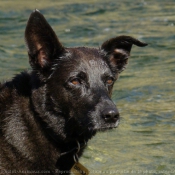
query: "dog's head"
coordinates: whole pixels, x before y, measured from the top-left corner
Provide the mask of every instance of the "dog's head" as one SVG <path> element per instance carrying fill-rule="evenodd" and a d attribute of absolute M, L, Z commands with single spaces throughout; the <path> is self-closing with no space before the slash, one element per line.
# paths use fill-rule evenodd
<path fill-rule="evenodd" d="M 61 44 L 56 35 L 41 13 L 36 10 L 31 15 L 27 24 L 25 33 L 25 37 L 28 48 L 30 63 L 34 71 L 36 71 L 42 83 L 44 84 L 45 94 L 38 98 L 42 107 L 43 113 L 43 117 L 49 128 L 53 129 L 55 135 L 63 135 L 64 139 L 72 138 L 76 139 L 80 138 L 85 139 L 89 139 L 99 130 L 105 130 L 111 128 L 117 127 L 119 120 L 119 113 L 115 105 L 111 99 L 112 88 L 120 72 L 124 70 L 128 60 L 132 45 L 134 44 L 141 47 L 147 45 L 129 36 L 120 36 L 109 40 L 103 43 L 99 49 L 83 47 L 66 48 Z"/>

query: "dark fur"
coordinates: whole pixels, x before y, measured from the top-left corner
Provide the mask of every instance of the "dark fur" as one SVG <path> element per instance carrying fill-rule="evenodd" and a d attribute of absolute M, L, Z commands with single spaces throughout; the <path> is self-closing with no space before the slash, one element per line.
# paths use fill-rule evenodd
<path fill-rule="evenodd" d="M 40 171 L 39 174 L 43 174 L 41 171 L 50 171 L 50 174 L 59 174 L 59 171 L 70 170 L 74 163 L 73 156 L 77 150 L 60 156 L 61 153 L 68 152 L 72 149 L 77 147 L 76 140 L 80 143 L 86 142 L 94 136 L 96 132 L 116 127 L 119 121 L 119 114 L 114 103 L 110 100 L 113 85 L 119 74 L 125 67 L 133 44 L 140 46 L 146 46 L 146 44 L 128 36 L 122 36 L 111 39 L 103 43 L 99 49 L 86 47 L 68 48 L 63 47 L 56 35 L 43 16 L 40 12 L 36 10 L 31 15 L 27 24 L 25 34 L 26 44 L 27 44 L 30 63 L 32 68 L 32 72 L 23 72 L 10 81 L 0 85 L 0 173 L 5 172 L 15 171 L 22 174 L 30 174 L 31 171 Z M 81 156 L 84 149 L 83 147 L 78 154 Z"/>

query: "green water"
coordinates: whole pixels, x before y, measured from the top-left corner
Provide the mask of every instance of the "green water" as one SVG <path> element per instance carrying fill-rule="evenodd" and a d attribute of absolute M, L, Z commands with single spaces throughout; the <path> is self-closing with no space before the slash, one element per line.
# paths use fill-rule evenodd
<path fill-rule="evenodd" d="M 100 133 L 89 142 L 89 145 L 80 161 L 83 164 L 94 174 L 134 175 L 146 174 L 153 175 L 175 174 L 175 0 L 120 0 L 116 1 L 94 0 L 79 1 L 81 0 L 55 1 L 42 1 L 0 0 L 0 80 L 10 79 L 15 74 L 29 67 L 26 50 L 23 38 L 26 22 L 32 10 L 38 8 L 45 16 L 56 32 L 61 41 L 68 47 L 79 46 L 93 46 L 98 47 L 104 41 L 109 38 L 119 35 L 130 35 L 148 43 L 149 46 L 142 48 L 133 47 L 129 64 L 127 68 L 121 75 L 119 80 L 115 85 L 113 93 L 113 99 L 116 103 L 120 111 L 122 118 L 119 128 L 105 133 Z"/>

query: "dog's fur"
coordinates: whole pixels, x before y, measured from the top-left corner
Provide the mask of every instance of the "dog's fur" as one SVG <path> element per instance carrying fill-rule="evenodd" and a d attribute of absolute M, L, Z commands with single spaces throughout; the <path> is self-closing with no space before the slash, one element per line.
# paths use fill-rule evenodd
<path fill-rule="evenodd" d="M 97 132 L 112 128 L 117 127 L 119 120 L 119 114 L 114 103 L 110 100 L 113 85 L 119 74 L 125 68 L 133 44 L 141 47 L 147 45 L 129 36 L 121 36 L 113 38 L 103 43 L 100 48 L 89 48 L 85 47 L 65 48 L 59 41 L 56 35 L 41 13 L 36 10 L 31 14 L 26 27 L 25 38 L 28 49 L 29 60 L 32 68 L 32 72 L 23 72 L 11 80 L 0 85 L 0 173 L 13 171 L 22 174 L 28 174 L 39 171 L 39 174 L 44 174 L 42 171 L 50 171 L 46 174 L 61 174 L 64 170 L 69 171 L 74 163 L 73 155 L 76 153 L 77 141 L 81 144 L 92 138 Z M 84 149 L 84 147 L 79 151 L 78 156 L 80 157 Z M 64 174 L 69 174 L 69 172 L 64 172 Z"/>

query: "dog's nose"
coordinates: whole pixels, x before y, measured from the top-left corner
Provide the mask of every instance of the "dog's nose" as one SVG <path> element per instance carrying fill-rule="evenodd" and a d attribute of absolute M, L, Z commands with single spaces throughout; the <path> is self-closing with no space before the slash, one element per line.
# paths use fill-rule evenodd
<path fill-rule="evenodd" d="M 107 108 L 103 110 L 102 115 L 103 119 L 107 122 L 116 122 L 119 118 L 119 113 L 117 109 L 115 108 Z"/>

